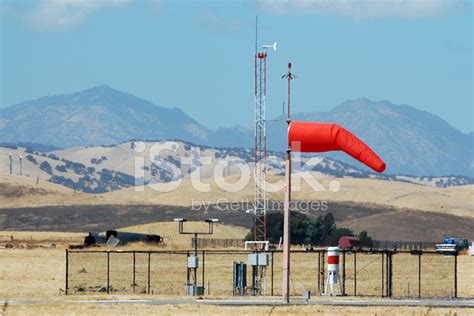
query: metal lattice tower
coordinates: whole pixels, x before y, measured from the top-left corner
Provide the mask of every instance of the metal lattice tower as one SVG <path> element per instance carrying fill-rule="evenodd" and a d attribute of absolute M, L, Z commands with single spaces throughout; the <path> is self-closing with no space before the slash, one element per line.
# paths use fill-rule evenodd
<path fill-rule="evenodd" d="M 266 100 L 266 66 L 267 50 L 262 53 L 258 52 L 255 56 L 255 70 L 254 115 L 254 134 L 255 146 L 254 169 L 255 191 L 255 197 L 254 206 L 255 210 L 254 241 L 266 241 L 266 212 L 267 206 L 265 185 L 266 181 L 266 116 L 265 112 Z"/>

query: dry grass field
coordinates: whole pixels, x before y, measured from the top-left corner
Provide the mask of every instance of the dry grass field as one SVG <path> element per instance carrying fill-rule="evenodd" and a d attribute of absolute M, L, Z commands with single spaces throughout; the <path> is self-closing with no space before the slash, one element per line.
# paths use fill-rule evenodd
<path fill-rule="evenodd" d="M 191 235 L 181 235 L 177 234 L 178 230 L 178 223 L 174 222 L 159 222 L 154 223 L 125 227 L 120 230 L 131 232 L 135 232 L 151 234 L 158 234 L 164 238 L 164 242 L 168 244 L 169 247 L 178 248 L 189 248 L 191 245 Z M 244 239 L 245 235 L 250 231 L 243 227 L 215 223 L 214 226 L 212 235 L 200 235 L 199 238 L 214 238 L 223 239 L 227 238 L 232 239 Z M 203 222 L 185 222 L 184 227 L 185 231 L 193 231 L 208 232 L 208 224 Z"/>
<path fill-rule="evenodd" d="M 41 248 L 29 249 L 0 249 L 1 273 L 0 283 L 3 298 L 29 297 L 33 298 L 63 296 L 65 285 L 65 252 L 62 244 L 54 249 Z M 107 253 L 70 253 L 70 289 L 72 293 L 82 294 L 81 288 L 94 294 L 103 294 L 99 291 L 106 286 Z M 155 254 L 151 254 L 151 291 L 156 295 L 184 295 L 186 278 L 186 255 L 178 254 Z M 422 260 L 422 297 L 448 297 L 453 294 L 454 287 L 453 272 L 453 258 L 435 255 L 423 255 Z M 215 254 L 207 253 L 205 260 L 205 278 L 206 294 L 215 297 L 227 297 L 232 295 L 232 261 L 247 261 L 246 254 Z M 317 294 L 317 253 L 297 253 L 292 255 L 291 295 L 301 296 L 305 289 Z M 416 297 L 418 283 L 417 256 L 399 254 L 394 256 L 393 263 L 394 267 L 393 294 L 397 298 Z M 358 254 L 357 259 L 357 294 L 362 295 L 381 295 L 381 255 L 364 255 Z M 132 253 L 110 253 L 110 281 L 113 294 L 129 294 L 133 292 L 132 279 Z M 465 255 L 458 257 L 458 297 L 472 297 L 474 293 L 474 258 Z M 136 253 L 136 283 L 135 292 L 138 294 L 146 292 L 147 282 L 147 253 Z M 274 295 L 279 295 L 281 291 L 282 258 L 280 253 L 274 253 Z M 353 255 L 346 255 L 346 293 L 354 294 Z M 266 281 L 266 294 L 271 295 L 271 267 L 268 267 Z M 128 246 L 122 250 L 147 250 L 145 246 L 132 247 Z M 201 272 L 197 279 L 201 283 Z"/>
<path fill-rule="evenodd" d="M 138 314 L 247 314 L 251 315 L 263 313 L 278 315 L 290 314 L 361 315 L 382 315 L 390 313 L 401 315 L 468 315 L 472 310 L 450 308 L 372 307 L 368 308 L 315 306 L 265 307 L 225 307 L 194 305 L 97 305 L 65 302 L 65 250 L 70 243 L 81 243 L 85 234 L 56 232 L 4 231 L 0 233 L 0 245 L 11 244 L 13 248 L 0 248 L 0 299 L 9 300 L 22 299 L 47 301 L 30 305 L 9 305 L 1 307 L 0 314 L 13 315 L 66 314 L 83 315 Z M 137 254 L 136 286 L 132 287 L 132 254 L 111 254 L 110 271 L 112 294 L 106 295 L 100 291 L 106 283 L 106 254 L 71 254 L 70 255 L 70 290 L 75 294 L 67 296 L 68 300 L 127 298 L 183 298 L 186 279 L 186 254 L 151 254 L 151 295 L 145 294 L 147 279 L 147 254 Z M 0 208 L 9 209 L 55 205 L 103 205 L 162 204 L 189 206 L 192 199 L 216 202 L 220 197 L 233 201 L 252 197 L 251 184 L 238 193 L 225 193 L 212 183 L 213 193 L 195 193 L 186 179 L 177 191 L 170 193 L 159 193 L 146 188 L 144 192 L 135 192 L 131 189 L 99 195 L 84 194 L 47 182 L 25 177 L 0 175 Z M 417 209 L 431 218 L 435 211 L 438 215 L 450 214 L 465 220 L 473 218 L 473 186 L 442 189 L 395 182 L 360 179 L 340 179 L 341 189 L 338 193 L 312 192 L 304 185 L 302 191 L 294 195 L 295 199 L 325 199 L 394 206 L 402 219 L 412 214 L 405 207 Z M 205 274 L 206 298 L 230 298 L 232 287 L 232 261 L 247 261 L 246 254 L 207 254 L 205 260 Z M 422 295 L 449 297 L 453 292 L 452 257 L 422 255 Z M 292 256 L 291 294 L 299 299 L 304 290 L 311 290 L 313 294 L 317 293 L 317 254 L 299 253 Z M 417 256 L 395 255 L 394 260 L 393 296 L 397 298 L 416 297 L 418 288 Z M 168 222 L 139 225 L 125 225 L 124 230 L 148 233 L 157 233 L 165 237 L 166 246 L 155 248 L 145 245 L 135 245 L 120 248 L 124 250 L 149 250 L 189 249 L 191 237 L 177 235 L 177 224 Z M 381 255 L 357 256 L 357 294 L 362 295 L 378 295 L 381 290 Z M 458 257 L 458 296 L 472 297 L 474 293 L 474 258 L 463 255 Z M 245 228 L 220 224 L 215 227 L 213 238 L 242 238 L 249 230 Z M 273 295 L 279 295 L 281 291 L 281 254 L 275 253 L 273 260 Z M 346 255 L 346 292 L 350 295 L 354 293 L 353 255 Z M 379 228 L 381 232 L 393 222 L 383 224 L 383 214 L 374 214 L 372 224 L 381 223 Z M 357 230 L 361 219 L 346 219 L 342 224 Z M 267 295 L 271 294 L 271 268 L 267 272 L 265 290 Z M 189 223 L 188 229 L 207 229 L 206 225 Z M 322 184 L 326 187 L 331 179 L 323 177 Z M 275 193 L 269 197 L 279 199 L 281 194 Z M 55 243 L 56 248 L 48 248 L 49 241 Z M 86 296 L 81 289 L 91 291 Z M 198 281 L 203 277 L 199 272 Z"/>
<path fill-rule="evenodd" d="M 84 238 L 84 234 L 80 233 L 58 232 L 25 231 L 0 231 L 0 245 L 6 243 L 17 245 L 23 245 L 25 248 L 27 245 L 38 246 L 46 246 L 48 242 L 57 243 L 64 245 L 74 243 L 79 243 L 83 242 Z"/>
<path fill-rule="evenodd" d="M 137 254 L 136 294 L 133 295 L 131 268 L 132 255 L 112 253 L 110 262 L 111 296 L 99 291 L 106 283 L 106 254 L 70 254 L 70 290 L 92 286 L 95 291 L 87 294 L 79 291 L 65 297 L 65 249 L 68 244 L 81 241 L 83 234 L 36 232 L 1 232 L 1 236 L 13 236 L 15 248 L 9 249 L 0 249 L 0 297 L 4 300 L 26 299 L 40 302 L 36 304 L 3 306 L 3 315 L 35 315 L 68 314 L 72 315 L 149 314 L 177 315 L 184 314 L 214 314 L 218 315 L 239 314 L 253 315 L 263 313 L 278 315 L 296 314 L 309 315 L 319 313 L 326 315 L 383 315 L 389 313 L 404 315 L 466 315 L 472 310 L 449 308 L 397 307 L 350 307 L 308 306 L 270 307 L 229 307 L 194 305 L 170 305 L 156 306 L 143 304 L 129 305 L 97 305 L 74 302 L 79 300 L 124 298 L 133 299 L 149 299 L 183 298 L 186 275 L 186 255 L 151 254 L 151 295 L 144 294 L 147 280 L 147 254 Z M 236 260 L 247 261 L 247 255 L 207 254 L 205 260 L 206 271 L 205 276 L 206 293 L 204 297 L 222 299 L 231 298 L 232 262 Z M 449 295 L 452 282 L 452 257 L 432 256 L 424 255 L 421 261 L 428 266 L 423 269 L 423 295 Z M 315 301 L 322 298 L 316 296 L 317 290 L 317 254 L 300 253 L 292 255 L 291 295 L 300 300 L 302 292 L 307 289 L 312 290 Z M 356 291 L 360 294 L 370 294 L 381 290 L 380 269 L 380 255 L 358 255 L 357 260 L 358 278 Z M 417 257 L 406 255 L 394 256 L 394 273 L 404 277 L 394 279 L 394 296 L 404 299 L 407 295 L 407 283 L 412 287 L 410 297 L 414 297 L 417 284 Z M 458 267 L 459 271 L 458 296 L 474 295 L 474 257 L 459 256 Z M 153 233 L 156 229 L 165 232 L 172 238 L 174 245 L 168 245 L 164 249 L 178 248 L 188 248 L 189 240 L 176 238 L 176 223 L 158 223 L 150 225 L 131 227 L 126 229 Z M 274 257 L 274 295 L 279 295 L 281 290 L 281 254 L 277 253 Z M 346 255 L 346 290 L 349 295 L 353 292 L 353 255 Z M 241 236 L 244 232 L 239 228 L 219 225 L 214 232 L 221 238 Z M 126 250 L 163 249 L 142 245 L 135 245 L 120 248 Z M 271 272 L 268 268 L 266 282 L 266 295 L 271 294 Z M 50 238 L 56 240 L 56 248 L 42 248 Z M 72 302 L 65 303 L 66 298 Z"/>
<path fill-rule="evenodd" d="M 394 313 L 398 315 L 468 315 L 471 311 L 464 309 L 447 308 L 395 307 L 340 307 L 318 306 L 262 307 L 227 307 L 192 305 L 173 305 L 157 306 L 141 304 L 131 305 L 99 305 L 65 302 L 64 287 L 64 249 L 4 249 L 0 251 L 2 264 L 0 273 L 1 297 L 8 300 L 17 299 L 46 300 L 47 303 L 30 305 L 6 306 L 5 315 L 44 315 L 59 314 L 78 315 L 143 314 L 161 314 L 165 315 L 178 314 L 211 314 L 221 315 L 238 314 L 253 315 L 263 313 L 282 315 L 290 314 L 309 315 L 319 313 L 326 315 L 384 315 L 388 313 Z M 154 290 L 153 295 L 139 294 L 133 295 L 116 292 L 108 296 L 103 293 L 94 293 L 67 296 L 67 299 L 72 301 L 94 299 L 145 299 L 152 298 L 159 299 L 176 298 L 184 294 L 185 258 L 168 256 L 152 259 L 154 282 L 161 285 L 161 290 Z M 234 258 L 215 255 L 207 257 L 207 268 L 206 277 L 210 281 L 211 291 L 211 298 L 229 298 L 230 288 L 231 262 Z M 314 289 L 316 268 L 306 271 L 308 266 L 314 265 L 314 260 L 304 253 L 293 257 L 292 293 L 299 295 L 304 287 Z M 129 271 L 121 270 L 120 266 L 125 262 L 112 259 L 111 270 L 112 283 L 126 279 Z M 275 260 L 275 292 L 280 291 L 281 268 L 278 268 L 281 259 L 279 255 Z M 378 287 L 378 279 L 374 277 L 374 281 L 366 284 L 359 279 L 358 290 L 362 293 Z M 103 263 L 96 258 L 80 268 L 90 269 L 85 274 L 93 274 L 91 266 Z M 460 291 L 473 293 L 471 278 L 471 287 L 465 282 L 460 284 Z M 145 280 L 144 273 L 138 273 L 137 282 L 142 285 Z M 359 266 L 371 266 L 370 261 L 360 260 Z M 170 273 L 171 279 L 164 281 L 161 277 L 165 273 Z M 104 274 L 93 277 L 103 284 Z M 474 266 L 462 272 L 465 276 L 471 272 Z M 395 294 L 402 289 L 395 284 Z M 472 258 L 463 255 L 464 260 L 470 259 L 472 264 Z M 346 286 L 350 295 L 350 282 Z M 465 262 L 460 263 L 460 267 L 466 267 Z M 407 275 L 408 279 L 414 275 Z M 161 291 L 169 294 L 160 294 Z"/>
<path fill-rule="evenodd" d="M 48 297 L 62 295 L 64 290 L 65 268 L 65 250 L 69 244 L 79 244 L 83 242 L 85 234 L 77 233 L 51 232 L 30 232 L 0 231 L 0 245 L 11 244 L 13 248 L 0 249 L 0 295 L 5 298 L 32 297 Z M 159 233 L 164 236 L 167 245 L 158 247 L 140 244 L 129 245 L 120 248 L 126 250 L 144 250 L 185 249 L 190 247 L 191 235 L 178 235 L 178 224 L 174 222 L 162 222 L 123 228 L 132 232 Z M 241 227 L 218 224 L 214 228 L 214 238 L 243 238 L 248 231 Z M 186 223 L 185 229 L 207 230 L 207 223 Z M 100 258 L 93 258 L 91 262 L 84 263 L 93 265 L 100 264 Z M 47 248 L 48 242 L 55 242 L 56 248 Z"/>
<path fill-rule="evenodd" d="M 353 307 L 308 305 L 294 306 L 221 306 L 187 304 L 189 305 L 148 305 L 144 304 L 126 305 L 111 304 L 105 305 L 98 305 L 78 303 L 58 303 L 56 304 L 22 305 L 18 306 L 10 305 L 4 311 L 5 315 L 123 315 L 167 315 L 165 316 L 185 315 L 301 315 L 353 316 L 352 315 L 368 316 L 387 315 L 413 316 L 417 315 L 424 316 L 455 316 L 472 315 L 471 311 L 463 308 L 443 308 L 421 307 Z"/>
<path fill-rule="evenodd" d="M 0 174 L 0 209 L 7 208 L 30 207 L 34 207 L 54 205 L 82 205 L 101 204 L 106 203 L 105 199 L 99 195 L 97 195 L 75 192 L 71 189 L 43 180 L 38 180 L 34 178 L 23 176 Z"/>
<path fill-rule="evenodd" d="M 150 255 L 151 269 L 150 289 L 153 294 L 166 295 L 185 295 L 186 273 L 186 254 L 164 254 L 154 253 Z M 71 271 L 70 288 L 75 293 L 104 291 L 107 283 L 106 275 L 107 253 L 70 253 Z M 125 294 L 134 292 L 144 294 L 147 290 L 147 265 L 148 253 L 136 253 L 136 288 L 133 287 L 133 253 L 110 253 L 110 283 L 114 294 Z M 425 254 L 422 258 L 422 269 L 421 292 L 422 297 L 449 297 L 454 295 L 454 257 Z M 232 281 L 233 261 L 247 262 L 247 254 L 221 254 L 205 253 L 205 280 L 206 294 L 215 297 L 226 297 L 232 295 Z M 398 254 L 393 256 L 393 297 L 398 298 L 416 298 L 418 294 L 418 257 L 407 254 Z M 292 256 L 291 295 L 301 296 L 306 289 L 314 293 L 318 293 L 318 253 L 294 253 Z M 381 296 L 383 283 L 381 269 L 382 259 L 380 254 L 357 254 L 357 294 L 364 296 Z M 458 297 L 474 297 L 474 258 L 465 255 L 458 257 Z M 273 295 L 281 295 L 282 253 L 275 253 L 273 271 Z M 354 280 L 353 255 L 346 255 L 346 294 L 354 294 Z M 272 282 L 270 265 L 266 272 L 265 295 L 271 295 Z M 246 284 L 251 285 L 250 266 Z M 202 283 L 201 270 L 198 275 L 198 283 Z"/>
<path fill-rule="evenodd" d="M 366 203 L 399 208 L 408 208 L 466 217 L 474 217 L 474 185 L 446 188 L 438 188 L 399 182 L 393 182 L 371 179 L 335 178 L 324 176 L 318 176 L 318 180 L 311 179 L 307 183 L 301 180 L 301 185 L 298 189 L 298 175 L 293 178 L 293 200 L 328 200 L 340 202 L 347 202 Z M 236 201 L 252 199 L 253 195 L 253 182 L 251 181 L 242 189 L 237 192 L 228 192 L 220 188 L 217 182 L 222 180 L 203 179 L 203 182 L 210 185 L 210 192 L 200 192 L 194 189 L 190 180 L 183 180 L 176 190 L 169 192 L 159 192 L 147 187 L 141 192 L 136 192 L 134 188 L 130 188 L 104 194 L 109 199 L 121 204 L 159 204 L 183 206 L 191 206 L 193 201 L 207 201 L 216 204 L 219 200 Z M 340 182 L 341 186 L 338 192 L 328 191 L 329 183 L 332 179 Z M 268 194 L 269 199 L 281 200 L 283 196 L 282 191 Z M 268 181 L 273 183 L 284 180 L 282 176 L 270 176 Z M 238 177 L 234 176 L 224 179 L 230 183 L 238 181 Z"/>
<path fill-rule="evenodd" d="M 33 178 L 0 174 L 0 208 L 36 207 L 50 205 L 97 205 L 114 204 L 191 206 L 193 201 L 204 201 L 215 204 L 219 201 L 239 201 L 253 198 L 253 182 L 251 181 L 238 192 L 228 192 L 220 188 L 217 183 L 223 179 L 204 179 L 201 181 L 210 185 L 210 192 L 200 192 L 193 187 L 189 179 L 183 180 L 177 189 L 170 192 L 159 192 L 147 187 L 141 192 L 136 192 L 134 188 L 130 188 L 103 194 L 91 194 L 79 193 L 65 187 L 40 180 L 38 186 Z M 308 184 L 303 181 L 298 190 L 298 177 L 294 177 L 294 190 L 293 199 L 298 200 L 328 200 L 338 202 L 348 202 L 363 203 L 400 208 L 406 208 L 474 218 L 474 185 L 445 188 L 438 188 L 399 182 L 393 182 L 369 179 L 337 178 L 341 185 L 339 192 L 332 192 L 328 190 L 329 182 L 336 179 L 325 176 L 319 176 L 318 181 L 312 180 Z M 283 196 L 282 191 L 268 194 L 269 199 L 281 200 Z M 268 182 L 275 183 L 284 179 L 278 176 L 270 176 Z M 234 176 L 225 179 L 228 183 L 236 182 L 238 178 Z"/>
<path fill-rule="evenodd" d="M 251 219 L 249 215 L 233 212 L 223 213 L 218 208 L 232 201 L 242 202 L 253 200 L 252 182 L 238 192 L 227 192 L 221 189 L 214 180 L 207 180 L 210 184 L 211 192 L 200 192 L 194 189 L 189 180 L 184 180 L 176 190 L 166 193 L 161 193 L 146 187 L 143 192 L 137 192 L 132 188 L 99 195 L 76 193 L 72 190 L 41 180 L 37 186 L 35 179 L 25 177 L 2 175 L 0 179 L 0 230 L 41 230 L 74 231 L 103 230 L 127 225 L 125 218 L 130 219 L 130 225 L 138 225 L 153 222 L 170 220 L 174 217 L 201 218 L 205 216 L 217 217 L 228 224 L 250 227 Z M 474 186 L 464 186 L 448 188 L 438 188 L 398 182 L 364 179 L 336 179 L 342 184 L 338 193 L 325 190 L 333 178 L 321 177 L 319 188 L 324 190 L 316 192 L 303 182 L 301 190 L 293 193 L 294 200 L 312 201 L 316 199 L 328 202 L 328 210 L 334 215 L 339 226 L 349 228 L 357 232 L 367 230 L 375 239 L 382 240 L 437 241 L 448 235 L 474 239 L 474 202 Z M 210 213 L 205 215 L 201 204 L 201 211 L 189 212 L 192 201 L 205 202 Z M 270 199 L 281 200 L 282 192 L 276 192 L 268 195 Z M 269 182 L 278 182 L 282 177 L 271 176 Z M 237 181 L 236 177 L 228 177 L 227 182 Z M 297 188 L 297 176 L 293 188 Z M 219 207 L 211 203 L 219 202 Z M 316 188 L 316 182 L 311 184 Z"/>

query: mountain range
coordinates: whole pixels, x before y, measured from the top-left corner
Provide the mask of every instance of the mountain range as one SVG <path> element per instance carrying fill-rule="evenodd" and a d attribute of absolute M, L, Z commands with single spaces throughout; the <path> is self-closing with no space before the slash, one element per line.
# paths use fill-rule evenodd
<path fill-rule="evenodd" d="M 130 140 L 181 140 L 207 146 L 251 148 L 253 139 L 253 131 L 251 127 L 222 127 L 216 130 L 212 130 L 204 126 L 179 109 L 162 107 L 127 93 L 116 90 L 106 86 L 99 86 L 75 94 L 49 96 L 13 105 L 0 110 L 0 143 L 35 143 L 64 148 L 79 146 L 111 145 Z M 363 98 L 347 101 L 327 112 L 297 113 L 292 116 L 293 120 L 332 122 L 337 123 L 352 131 L 377 152 L 387 163 L 387 173 L 423 176 L 461 175 L 470 177 L 474 175 L 473 143 L 474 135 L 462 133 L 437 116 L 407 105 L 395 105 L 386 100 L 377 102 Z M 275 151 L 284 151 L 286 122 L 278 119 L 267 122 L 267 134 L 268 148 Z M 340 153 L 332 153 L 326 155 L 351 164 L 356 163 Z M 361 170 L 365 167 L 357 165 Z"/>
<path fill-rule="evenodd" d="M 139 142 L 131 141 L 115 145 L 103 146 L 76 147 L 45 152 L 23 147 L 10 146 L 6 147 L 0 146 L 0 174 L 9 174 L 9 155 L 12 155 L 12 173 L 40 180 L 46 180 L 76 190 L 88 193 L 103 193 L 146 184 L 153 185 L 185 180 L 195 177 L 208 181 L 224 176 L 233 179 L 240 176 L 250 176 L 254 166 L 254 155 L 252 149 L 236 148 L 216 148 L 197 146 L 187 142 L 177 141 Z M 321 179 L 326 179 L 381 180 L 391 182 L 416 184 L 425 187 L 440 188 L 466 186 L 474 183 L 474 179 L 462 176 L 425 177 L 379 174 L 364 171 L 327 157 L 314 156 L 308 157 L 302 156 L 300 165 L 298 157 L 294 157 L 293 173 L 296 178 L 311 173 Z M 268 151 L 267 164 L 267 173 L 270 178 L 281 178 L 284 174 L 284 153 Z M 225 165 L 220 175 L 218 165 Z M 21 172 L 19 157 L 23 157 Z M 140 148 L 138 153 L 135 148 Z"/>
<path fill-rule="evenodd" d="M 167 108 L 157 106 L 147 101 L 126 93 L 115 90 L 107 86 L 99 86 L 75 94 L 43 97 L 36 100 L 23 102 L 1 110 L 0 121 L 0 141 L 8 142 L 21 141 L 46 144 L 64 148 L 73 146 L 109 144 L 115 144 L 132 138 L 137 139 L 164 139 L 172 137 L 178 139 L 184 139 L 195 142 L 207 141 L 208 130 L 177 108 Z"/>

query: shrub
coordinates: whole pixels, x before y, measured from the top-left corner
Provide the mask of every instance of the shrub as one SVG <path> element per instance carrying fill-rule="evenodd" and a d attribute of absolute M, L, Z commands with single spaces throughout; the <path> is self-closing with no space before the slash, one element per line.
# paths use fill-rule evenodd
<path fill-rule="evenodd" d="M 34 164 L 38 164 L 37 160 L 31 155 L 30 154 L 26 156 L 26 159 Z"/>
<path fill-rule="evenodd" d="M 44 171 L 49 174 L 52 174 L 52 168 L 50 164 L 46 161 L 43 161 L 40 165 L 40 169 Z"/>

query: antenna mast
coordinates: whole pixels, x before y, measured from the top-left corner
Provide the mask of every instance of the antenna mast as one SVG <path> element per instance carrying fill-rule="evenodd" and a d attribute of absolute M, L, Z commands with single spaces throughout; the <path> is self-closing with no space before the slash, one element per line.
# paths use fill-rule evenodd
<path fill-rule="evenodd" d="M 254 88 L 254 140 L 255 144 L 254 169 L 255 196 L 254 207 L 255 220 L 254 225 L 254 238 L 255 252 L 253 255 L 256 259 L 255 265 L 252 265 L 252 295 L 264 295 L 266 268 L 268 264 L 264 257 L 269 258 L 267 253 L 260 259 L 258 251 L 262 250 L 266 251 L 268 243 L 266 232 L 266 213 L 267 209 L 266 190 L 265 186 L 266 182 L 266 69 L 267 51 L 269 47 L 276 51 L 276 42 L 271 45 L 262 45 L 263 52 L 258 52 L 258 18 L 256 17 L 255 33 Z"/>
<path fill-rule="evenodd" d="M 255 52 L 254 73 L 255 77 L 254 94 L 254 129 L 255 155 L 254 159 L 255 199 L 254 204 L 255 212 L 254 235 L 254 241 L 259 242 L 266 241 L 266 213 L 267 207 L 265 183 L 266 183 L 266 71 L 267 49 L 271 48 L 276 52 L 276 42 L 271 45 L 262 45 L 263 52 L 258 52 L 258 19 L 256 16 L 255 41 Z"/>
<path fill-rule="evenodd" d="M 266 90 L 266 51 L 259 53 L 256 46 L 255 61 L 255 79 L 254 102 L 254 141 L 255 145 L 254 150 L 254 163 L 255 199 L 254 203 L 255 211 L 254 236 L 255 241 L 266 241 L 266 194 L 265 190 L 266 168 L 266 126 L 265 122 Z M 256 42 L 257 40 L 257 25 L 256 23 Z"/>

